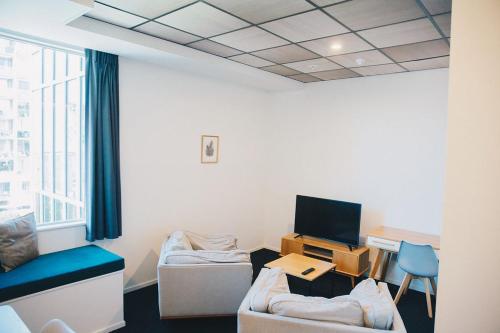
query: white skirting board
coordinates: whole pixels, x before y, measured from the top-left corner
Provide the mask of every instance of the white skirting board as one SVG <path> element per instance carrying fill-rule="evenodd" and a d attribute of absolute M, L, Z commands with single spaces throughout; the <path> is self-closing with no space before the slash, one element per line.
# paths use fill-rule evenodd
<path fill-rule="evenodd" d="M 55 318 L 63 320 L 77 333 L 107 333 L 125 326 L 123 314 L 123 271 L 124 270 L 76 282 L 4 302 L 0 305 L 11 305 L 32 332 L 39 332 L 43 325 L 48 321 Z"/>

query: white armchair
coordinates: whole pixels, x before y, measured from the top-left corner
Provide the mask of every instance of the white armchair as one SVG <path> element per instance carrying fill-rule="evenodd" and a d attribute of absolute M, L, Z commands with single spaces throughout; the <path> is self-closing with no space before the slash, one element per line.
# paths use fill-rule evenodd
<path fill-rule="evenodd" d="M 160 317 L 163 319 L 188 317 L 230 315 L 236 314 L 239 306 L 251 285 L 253 271 L 251 263 L 219 263 L 197 264 L 165 264 L 165 242 L 162 249 L 157 268 L 158 282 L 159 306 Z"/>

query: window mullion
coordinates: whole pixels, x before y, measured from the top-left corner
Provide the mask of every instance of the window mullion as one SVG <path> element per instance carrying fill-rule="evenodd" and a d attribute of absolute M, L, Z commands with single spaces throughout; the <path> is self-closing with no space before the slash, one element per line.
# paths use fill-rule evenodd
<path fill-rule="evenodd" d="M 45 206 L 43 197 L 41 193 L 45 184 L 45 171 L 44 158 L 45 154 L 44 135 L 44 131 L 45 107 L 45 89 L 49 88 L 40 88 L 41 102 L 40 106 L 41 110 L 40 137 L 41 147 L 40 162 L 41 166 L 40 185 L 40 193 L 38 198 L 40 210 L 40 221 L 45 222 L 44 217 Z M 41 70 L 42 68 L 41 79 L 42 80 L 41 87 L 45 81 L 45 48 L 41 48 Z"/>
<path fill-rule="evenodd" d="M 52 194 L 56 193 L 55 184 L 55 180 L 57 176 L 55 168 L 56 164 L 56 144 L 55 140 L 56 138 L 55 134 L 56 128 L 56 88 L 55 84 L 56 66 L 56 52 L 52 52 L 53 61 L 52 64 L 53 68 L 52 73 L 52 77 L 51 81 L 52 83 L 51 87 L 52 91 L 52 133 L 49 135 L 52 135 L 52 182 L 51 186 L 52 190 Z M 54 195 L 53 194 L 51 200 L 52 204 L 51 222 L 55 222 L 55 200 Z"/>

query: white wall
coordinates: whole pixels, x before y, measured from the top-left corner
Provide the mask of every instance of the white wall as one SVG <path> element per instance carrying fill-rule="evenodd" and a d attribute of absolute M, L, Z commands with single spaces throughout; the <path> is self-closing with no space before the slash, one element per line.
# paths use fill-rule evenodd
<path fill-rule="evenodd" d="M 441 228 L 447 97 L 447 69 L 325 82 L 306 85 L 304 89 L 275 95 L 267 160 L 269 171 L 266 191 L 269 195 L 265 222 L 267 226 L 265 244 L 279 249 L 281 236 L 293 230 L 294 218 L 295 196 L 300 194 L 362 203 L 361 236 L 365 235 L 372 228 L 383 225 L 439 235 Z M 399 284 L 401 280 L 400 274 L 392 275 L 390 270 L 387 279 Z"/>
<path fill-rule="evenodd" d="M 500 234 L 500 100 L 500 65 L 498 58 L 500 51 L 500 2 L 496 0 L 478 1 L 453 1 L 448 134 L 444 215 L 440 272 L 440 285 L 437 300 L 436 333 L 469 332 L 496 333 L 500 331 L 500 285 L 497 280 L 500 274 L 498 254 L 498 238 Z"/>
<path fill-rule="evenodd" d="M 278 249 L 281 236 L 293 229 L 295 194 L 304 194 L 363 203 L 362 235 L 375 226 L 382 224 L 430 233 L 440 233 L 446 114 L 447 70 L 439 70 L 328 82 L 304 85 L 302 89 L 281 93 L 270 93 L 187 75 L 121 57 L 120 62 L 120 106 L 123 238 L 95 242 L 123 256 L 126 260 L 125 287 L 132 288 L 152 282 L 156 276 L 156 263 L 161 242 L 169 231 L 179 228 L 205 232 L 233 232 L 239 237 L 241 246 L 248 249 L 264 245 Z M 83 227 L 40 232 L 40 248 L 43 253 L 86 244 Z M 200 138 L 202 134 L 221 135 L 221 159 L 217 165 L 200 165 Z M 392 265 L 387 278 L 396 283 L 400 282 L 399 272 L 392 273 Z"/>
<path fill-rule="evenodd" d="M 120 129 L 123 224 L 123 237 L 116 240 L 99 241 L 95 243 L 126 257 L 125 288 L 155 280 L 158 254 L 161 243 L 167 233 L 178 228 L 203 232 L 232 232 L 238 236 L 240 246 L 249 249 L 262 245 L 260 221 L 262 221 L 263 153 L 265 138 L 264 127 L 268 94 L 258 91 L 185 75 L 156 66 L 120 58 Z M 54 251 L 84 244 L 84 227 L 40 232 L 40 247 L 42 252 Z M 217 165 L 200 164 L 201 134 L 220 135 L 220 161 Z"/>

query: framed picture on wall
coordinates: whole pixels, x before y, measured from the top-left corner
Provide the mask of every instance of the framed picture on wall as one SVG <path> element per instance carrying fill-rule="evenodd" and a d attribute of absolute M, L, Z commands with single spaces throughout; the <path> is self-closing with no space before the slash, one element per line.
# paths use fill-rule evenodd
<path fill-rule="evenodd" d="M 201 144 L 201 163 L 217 163 L 219 158 L 219 137 L 217 136 L 206 135 L 202 135 Z"/>

